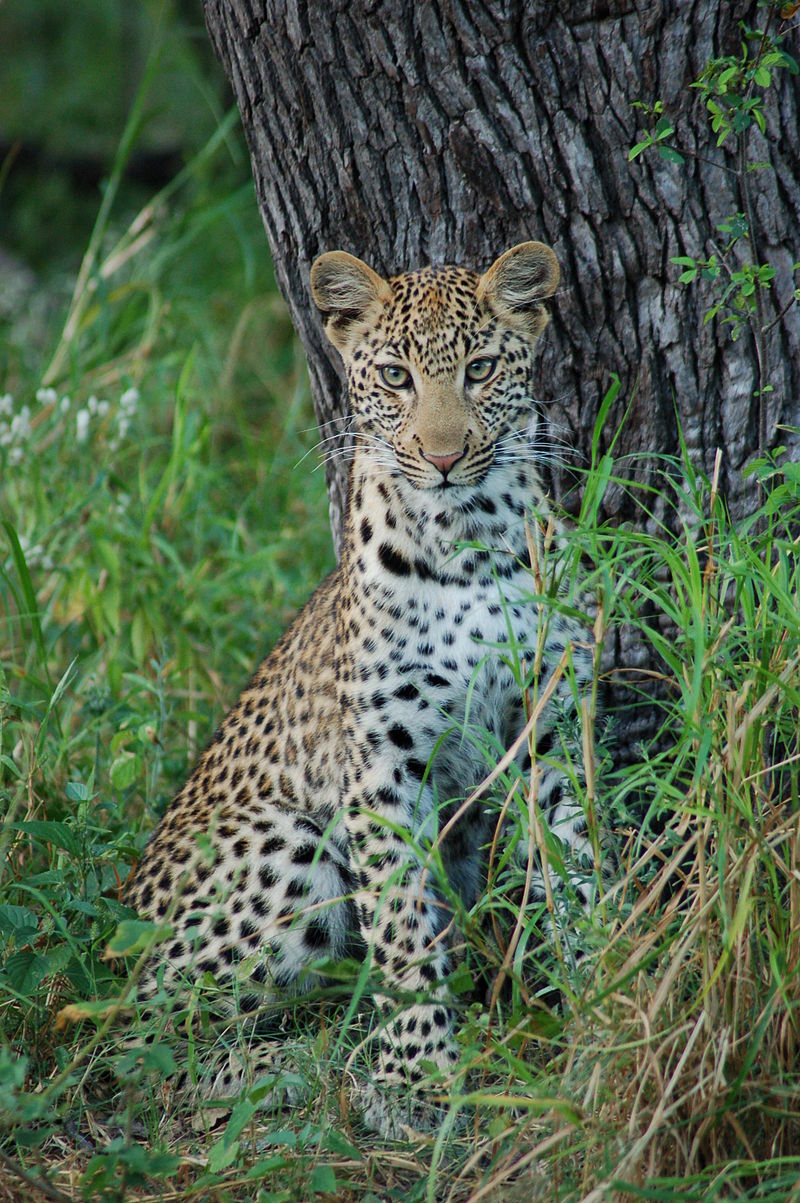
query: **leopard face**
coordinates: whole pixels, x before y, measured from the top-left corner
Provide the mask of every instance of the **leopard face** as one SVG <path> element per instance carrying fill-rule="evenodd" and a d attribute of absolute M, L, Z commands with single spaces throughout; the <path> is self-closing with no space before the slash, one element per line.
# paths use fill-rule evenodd
<path fill-rule="evenodd" d="M 378 464 L 404 477 L 416 490 L 474 488 L 498 463 L 516 458 L 538 419 L 531 383 L 534 347 L 548 319 L 540 300 L 555 291 L 560 273 L 552 250 L 540 243 L 524 243 L 503 255 L 483 276 L 460 267 L 430 267 L 384 280 L 363 263 L 342 251 L 320 256 L 311 271 L 314 300 L 326 316 L 326 330 L 345 364 L 354 426 L 363 448 Z"/>

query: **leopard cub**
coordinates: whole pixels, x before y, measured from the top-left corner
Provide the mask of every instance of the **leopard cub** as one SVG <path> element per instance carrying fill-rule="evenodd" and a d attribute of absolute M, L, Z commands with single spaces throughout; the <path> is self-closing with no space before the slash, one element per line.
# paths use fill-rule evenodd
<path fill-rule="evenodd" d="M 210 972 L 219 981 L 231 980 L 243 959 L 262 999 L 306 989 L 309 965 L 366 946 L 389 994 L 417 997 L 385 1023 L 364 1111 L 366 1123 L 391 1136 L 399 1130 L 392 1094 L 424 1098 L 424 1061 L 449 1071 L 457 1056 L 445 979 L 448 972 L 447 908 L 420 850 L 443 831 L 467 793 L 486 774 L 485 760 L 464 736 L 465 720 L 506 747 L 525 726 L 519 686 L 502 652 L 512 638 L 533 663 L 537 629 L 525 521 L 531 506 L 547 511 L 534 457 L 539 414 L 532 392 L 534 348 L 548 320 L 542 303 L 557 287 L 560 268 L 550 247 L 528 241 L 507 251 L 482 275 L 456 266 L 429 267 L 387 279 L 342 250 L 322 255 L 313 265 L 310 284 L 328 336 L 345 364 L 355 441 L 342 560 L 256 671 L 151 838 L 130 886 L 127 899 L 142 915 L 169 919 L 175 933 L 143 989 L 153 991 L 156 974 L 170 987 Z M 585 818 L 564 773 L 541 760 L 538 800 L 552 830 L 565 845 L 566 884 L 588 904 L 593 879 Z M 555 737 L 555 712 L 574 707 L 573 688 L 591 675 L 591 656 L 582 631 L 554 614 L 539 655 L 545 675 L 566 657 L 572 662 L 536 727 L 538 750 L 545 755 Z M 438 839 L 449 883 L 471 906 L 480 890 L 483 850 L 492 833 L 484 807 L 473 804 Z M 232 1092 L 237 1083 L 229 1073 L 222 1083 Z"/>

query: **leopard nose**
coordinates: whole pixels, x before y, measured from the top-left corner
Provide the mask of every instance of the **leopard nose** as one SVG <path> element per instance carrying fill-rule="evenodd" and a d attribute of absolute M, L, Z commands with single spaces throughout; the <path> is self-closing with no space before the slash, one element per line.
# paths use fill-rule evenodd
<path fill-rule="evenodd" d="M 459 451 L 443 455 L 431 454 L 421 451 L 422 457 L 445 475 L 465 454 L 466 448 Z"/>

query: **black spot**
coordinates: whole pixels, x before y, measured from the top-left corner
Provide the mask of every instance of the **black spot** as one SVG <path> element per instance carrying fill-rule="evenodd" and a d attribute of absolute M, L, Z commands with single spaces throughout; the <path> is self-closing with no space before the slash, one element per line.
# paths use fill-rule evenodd
<path fill-rule="evenodd" d="M 409 758 L 406 762 L 406 768 L 410 774 L 420 780 L 424 777 L 426 767 L 425 763 L 415 758 Z"/>
<path fill-rule="evenodd" d="M 536 746 L 537 755 L 547 755 L 553 750 L 553 731 L 547 731 L 537 737 Z"/>
<path fill-rule="evenodd" d="M 390 741 L 396 746 L 404 750 L 410 750 L 413 746 L 413 739 L 411 735 L 405 728 L 397 723 L 388 729 L 387 734 Z"/>
<path fill-rule="evenodd" d="M 394 696 L 401 700 L 413 700 L 416 696 L 417 692 L 417 688 L 413 683 L 409 682 L 394 691 Z"/>
<path fill-rule="evenodd" d="M 449 681 L 440 675 L 435 673 L 427 673 L 425 679 L 427 684 L 432 687 L 440 688 L 449 686 Z"/>
<path fill-rule="evenodd" d="M 309 947 L 313 949 L 319 949 L 326 946 L 328 942 L 327 930 L 323 922 L 319 920 L 311 920 L 304 933 L 304 943 Z"/>
<path fill-rule="evenodd" d="M 361 522 L 360 529 L 361 537 L 364 544 L 368 543 L 372 539 L 373 529 L 368 517 L 364 516 Z"/>
<path fill-rule="evenodd" d="M 260 851 L 262 856 L 266 856 L 282 850 L 286 847 L 286 842 L 284 838 L 280 836 L 275 836 L 266 839 L 262 842 Z"/>
<path fill-rule="evenodd" d="M 295 864 L 309 864 L 313 861 L 316 851 L 316 845 L 309 843 L 299 845 L 291 854 L 291 861 Z"/>
<path fill-rule="evenodd" d="M 319 837 L 322 834 L 319 827 L 309 818 L 303 815 L 295 816 L 295 829 L 301 829 Z"/>
<path fill-rule="evenodd" d="M 395 549 L 388 544 L 382 543 L 379 547 L 378 553 L 380 562 L 390 572 L 398 576 L 405 576 L 410 575 L 411 567 L 407 560 Z"/>
<path fill-rule="evenodd" d="M 277 876 L 268 865 L 262 865 L 259 869 L 258 875 L 261 886 L 265 889 L 271 889 L 276 885 L 278 880 Z"/>

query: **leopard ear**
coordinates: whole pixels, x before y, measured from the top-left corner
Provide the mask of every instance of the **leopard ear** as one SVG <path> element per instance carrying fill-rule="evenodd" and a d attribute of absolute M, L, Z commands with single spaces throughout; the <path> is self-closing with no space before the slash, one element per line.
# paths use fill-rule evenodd
<path fill-rule="evenodd" d="M 552 249 L 543 243 L 531 241 L 516 245 L 499 257 L 480 279 L 476 293 L 477 300 L 486 302 L 496 314 L 523 326 L 536 336 L 540 334 L 549 319 L 540 301 L 553 294 L 559 282 L 560 272 L 557 259 Z"/>
<path fill-rule="evenodd" d="M 311 288 L 313 300 L 325 319 L 325 330 L 330 340 L 340 351 L 348 344 L 353 327 L 363 319 L 370 308 L 392 300 L 394 295 L 390 285 L 363 261 L 340 250 L 326 253 L 317 258 L 311 267 Z"/>

